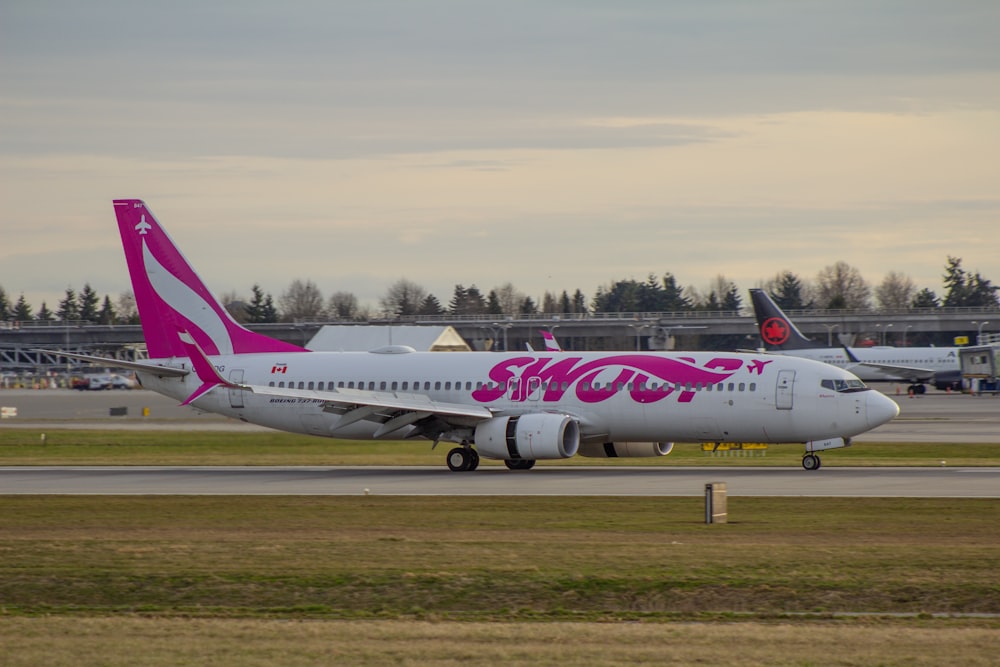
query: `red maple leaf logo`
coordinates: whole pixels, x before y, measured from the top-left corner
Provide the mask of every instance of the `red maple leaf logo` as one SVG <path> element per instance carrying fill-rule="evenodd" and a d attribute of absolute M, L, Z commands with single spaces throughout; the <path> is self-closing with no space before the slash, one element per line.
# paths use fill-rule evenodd
<path fill-rule="evenodd" d="M 789 326 L 782 318 L 770 318 L 763 323 L 760 330 L 763 340 L 770 345 L 780 345 L 789 339 L 790 331 Z"/>

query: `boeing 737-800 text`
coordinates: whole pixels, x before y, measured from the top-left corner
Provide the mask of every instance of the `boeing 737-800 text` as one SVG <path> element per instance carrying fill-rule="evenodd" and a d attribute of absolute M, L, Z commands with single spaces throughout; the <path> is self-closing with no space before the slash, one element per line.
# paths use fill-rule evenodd
<path fill-rule="evenodd" d="M 210 293 L 143 201 L 130 199 L 113 202 L 150 359 L 129 363 L 144 387 L 206 411 L 281 430 L 336 438 L 397 440 L 417 438 L 455 443 L 445 459 L 453 471 L 475 470 L 481 457 L 503 460 L 509 469 L 529 469 L 538 460 L 580 456 L 609 457 L 663 456 L 671 451 L 673 441 L 805 443 L 804 467 L 815 470 L 820 464 L 816 451 L 849 445 L 851 437 L 887 422 L 898 414 L 898 405 L 845 371 L 814 361 L 769 355 L 704 352 L 586 353 L 547 351 L 490 353 L 429 353 L 398 345 L 363 352 L 315 352 L 250 331 L 234 321 Z"/>

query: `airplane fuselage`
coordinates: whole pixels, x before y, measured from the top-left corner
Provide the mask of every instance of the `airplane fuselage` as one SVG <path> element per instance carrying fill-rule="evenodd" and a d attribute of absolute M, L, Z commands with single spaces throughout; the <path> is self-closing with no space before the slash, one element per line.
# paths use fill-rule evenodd
<path fill-rule="evenodd" d="M 390 432 L 380 431 L 391 410 L 379 421 L 360 419 L 346 423 L 345 410 L 324 410 L 333 394 L 348 400 L 355 395 L 377 402 L 378 396 L 428 401 L 428 409 L 438 405 L 464 405 L 485 409 L 496 416 L 550 413 L 569 415 L 580 424 L 581 441 L 711 441 L 800 442 L 822 438 L 851 437 L 887 420 L 886 398 L 870 390 L 843 393 L 831 389 L 833 381 L 854 377 L 811 360 L 712 353 L 657 354 L 605 353 L 424 353 L 397 351 L 393 353 L 311 352 L 274 355 L 270 353 L 214 356 L 209 359 L 222 376 L 238 384 L 273 388 L 280 396 L 222 387 L 197 399 L 192 406 L 280 430 L 333 437 L 402 439 L 413 435 L 417 426 L 407 424 Z M 142 385 L 180 400 L 192 394 L 198 384 L 197 377 L 161 378 L 141 372 Z M 441 439 L 459 442 L 473 439 L 477 419 L 470 419 L 467 428 L 453 426 Z M 179 358 L 170 364 L 181 367 L 189 361 Z"/>

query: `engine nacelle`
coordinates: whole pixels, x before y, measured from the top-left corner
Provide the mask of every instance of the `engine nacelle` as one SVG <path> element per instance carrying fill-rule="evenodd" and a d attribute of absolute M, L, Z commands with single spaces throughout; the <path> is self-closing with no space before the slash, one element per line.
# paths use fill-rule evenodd
<path fill-rule="evenodd" d="M 673 446 L 672 442 L 610 442 L 606 443 L 581 443 L 578 453 L 582 456 L 597 458 L 632 458 L 665 456 L 671 453 Z"/>
<path fill-rule="evenodd" d="M 515 460 L 519 459 L 538 460 L 568 458 L 575 455 L 580 445 L 580 435 L 579 424 L 573 419 L 565 415 L 542 413 L 535 413 L 517 416 L 493 418 L 480 423 L 476 428 L 474 438 L 476 449 L 481 456 L 493 459 Z"/>

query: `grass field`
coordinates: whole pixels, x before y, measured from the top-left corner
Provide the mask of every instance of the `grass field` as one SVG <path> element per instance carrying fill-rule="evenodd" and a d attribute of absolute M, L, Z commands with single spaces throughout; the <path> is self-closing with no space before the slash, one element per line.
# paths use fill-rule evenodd
<path fill-rule="evenodd" d="M 43 435 L 39 430 L 0 428 L 0 465 L 421 465 L 444 466 L 444 455 L 451 446 L 444 442 L 433 452 L 428 441 L 391 442 L 361 442 L 320 438 L 277 432 L 142 431 L 102 430 L 50 430 Z M 938 466 L 942 460 L 949 465 L 974 466 L 1000 466 L 1000 448 L 994 444 L 864 443 L 823 453 L 823 466 L 889 465 L 894 466 Z M 771 445 L 763 456 L 714 456 L 703 452 L 700 444 L 679 442 L 669 456 L 653 458 L 613 459 L 587 459 L 579 456 L 565 461 L 542 462 L 538 465 L 629 465 L 690 466 L 694 465 L 799 466 L 803 452 L 802 445 Z M 485 459 L 482 465 L 503 465 Z"/>
<path fill-rule="evenodd" d="M 22 664 L 79 664 L 83 654 L 101 657 L 90 664 L 134 664 L 135 651 L 144 651 L 142 664 L 206 663 L 197 656 L 212 655 L 214 664 L 605 664 L 655 664 L 669 657 L 682 664 L 995 664 L 1000 637 L 1000 502 L 985 500 L 732 498 L 729 525 L 704 526 L 699 498 L 326 497 L 5 497 L 0 499 L 0 655 L 24 657 Z"/>
<path fill-rule="evenodd" d="M 729 524 L 705 526 L 701 498 L 549 497 L 132 497 L 0 496 L 0 665 L 330 665 L 634 665 L 638 664 L 843 665 L 995 665 L 1000 643 L 1000 500 L 729 498 Z M 267 432 L 50 431 L 2 429 L 0 433 L 0 465 L 443 465 L 444 446 L 432 453 L 428 443 L 354 443 Z M 995 445 L 867 444 L 824 454 L 824 465 L 1000 465 Z M 799 465 L 801 446 L 773 446 L 764 457 L 710 457 L 697 444 L 679 444 L 668 458 L 615 461 L 578 459 L 541 465 Z"/>

